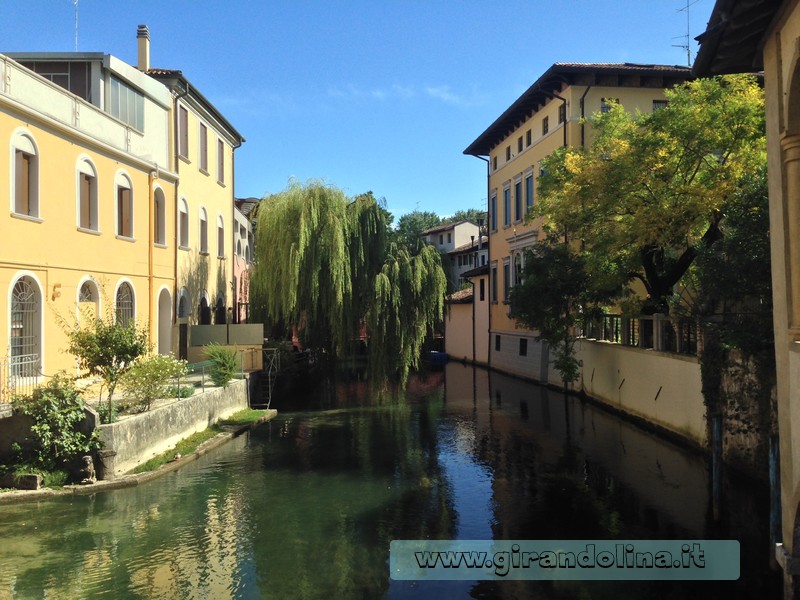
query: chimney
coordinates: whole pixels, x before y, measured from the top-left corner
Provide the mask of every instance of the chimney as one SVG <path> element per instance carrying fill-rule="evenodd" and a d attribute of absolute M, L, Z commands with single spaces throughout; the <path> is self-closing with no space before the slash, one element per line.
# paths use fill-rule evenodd
<path fill-rule="evenodd" d="M 147 72 L 150 67 L 150 35 L 147 25 L 139 25 L 137 31 L 138 55 L 138 63 L 137 68 L 143 72 Z"/>

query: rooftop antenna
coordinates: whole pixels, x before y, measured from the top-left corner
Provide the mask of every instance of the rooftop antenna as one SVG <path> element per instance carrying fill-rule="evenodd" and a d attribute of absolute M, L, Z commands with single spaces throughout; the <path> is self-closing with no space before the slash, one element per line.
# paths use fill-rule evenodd
<path fill-rule="evenodd" d="M 75 31 L 75 52 L 79 51 L 78 50 L 78 0 L 73 0 L 74 7 L 75 21 L 74 25 Z"/>
<path fill-rule="evenodd" d="M 677 10 L 677 12 L 686 12 L 686 35 L 673 37 L 672 39 L 685 39 L 686 44 L 673 44 L 673 47 L 677 47 L 685 49 L 687 54 L 687 66 L 691 67 L 692 62 L 691 62 L 690 35 L 690 7 L 698 3 L 701 0 L 686 0 L 686 6 Z"/>

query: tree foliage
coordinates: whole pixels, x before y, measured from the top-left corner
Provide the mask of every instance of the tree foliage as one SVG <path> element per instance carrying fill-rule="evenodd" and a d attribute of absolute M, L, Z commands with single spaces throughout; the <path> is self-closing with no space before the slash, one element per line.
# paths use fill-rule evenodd
<path fill-rule="evenodd" d="M 567 244 L 551 237 L 536 245 L 526 255 L 522 281 L 517 283 L 510 291 L 510 303 L 512 316 L 520 323 L 529 328 L 538 331 L 538 338 L 545 341 L 554 355 L 554 365 L 565 383 L 576 381 L 579 375 L 579 366 L 574 354 L 574 328 L 592 307 L 608 300 L 613 292 L 598 286 L 586 269 L 584 258 Z"/>
<path fill-rule="evenodd" d="M 187 369 L 185 361 L 178 360 L 171 356 L 158 354 L 148 354 L 150 355 L 137 357 L 132 364 L 121 377 L 119 385 L 125 393 L 126 399 L 132 402 L 133 409 L 140 412 L 149 411 L 154 400 L 170 397 L 170 390 L 175 388 L 175 380 L 185 374 Z"/>
<path fill-rule="evenodd" d="M 328 350 L 334 356 L 346 354 L 359 334 L 361 323 L 367 324 L 370 347 L 370 366 L 376 374 L 398 375 L 404 382 L 410 368 L 416 367 L 422 342 L 442 316 L 445 279 L 438 253 L 431 246 L 414 249 L 390 243 L 385 211 L 370 193 L 348 199 L 340 189 L 316 181 L 306 183 L 292 182 L 285 191 L 265 199 L 259 214 L 257 233 L 257 260 L 253 278 L 252 296 L 256 302 L 262 303 L 269 320 L 295 325 L 307 346 Z"/>
<path fill-rule="evenodd" d="M 15 412 L 29 416 L 33 422 L 31 429 L 32 439 L 21 448 L 21 454 L 18 458 L 22 463 L 50 471 L 61 469 L 70 461 L 82 455 L 90 453 L 100 447 L 100 441 L 95 432 L 87 433 L 81 431 L 79 425 L 85 419 L 84 403 L 72 380 L 63 373 L 58 373 L 49 380 L 46 385 L 35 389 L 30 395 L 14 397 L 12 401 Z"/>
<path fill-rule="evenodd" d="M 650 312 L 667 312 L 670 294 L 696 256 L 698 244 L 711 245 L 721 237 L 720 224 L 724 206 L 740 186 L 744 175 L 757 171 L 765 162 L 766 153 L 763 91 L 752 76 L 739 75 L 696 80 L 666 91 L 668 106 L 647 115 L 630 115 L 620 104 L 590 119 L 595 136 L 589 148 L 574 147 L 562 148 L 544 160 L 535 215 L 546 217 L 548 229 L 581 244 L 588 270 L 613 275 L 620 287 L 636 277 L 644 284 L 650 299 Z"/>
<path fill-rule="evenodd" d="M 98 376 L 102 379 L 108 391 L 108 410 L 109 420 L 113 419 L 113 394 L 122 375 L 133 363 L 136 358 L 147 353 L 149 348 L 147 331 L 142 328 L 136 328 L 132 321 L 129 325 L 119 324 L 113 314 L 107 314 L 105 318 L 94 318 L 85 326 L 76 324 L 67 330 L 69 343 L 68 351 L 78 358 L 79 367 L 91 375 Z"/>
<path fill-rule="evenodd" d="M 399 218 L 397 228 L 397 243 L 404 246 L 412 252 L 415 252 L 422 246 L 423 242 L 420 237 L 421 233 L 426 230 L 437 226 L 443 223 L 442 219 L 435 213 L 427 211 L 421 211 L 417 210 L 404 214 Z"/>

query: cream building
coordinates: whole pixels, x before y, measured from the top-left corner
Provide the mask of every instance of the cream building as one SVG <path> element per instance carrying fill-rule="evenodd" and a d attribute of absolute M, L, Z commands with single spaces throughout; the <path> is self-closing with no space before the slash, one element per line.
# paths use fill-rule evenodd
<path fill-rule="evenodd" d="M 525 252 L 537 242 L 541 222 L 525 223 L 526 214 L 534 206 L 541 161 L 559 147 L 587 145 L 591 140 L 591 129 L 582 120 L 607 109 L 612 101 L 619 101 L 629 112 L 650 112 L 665 104 L 664 89 L 685 81 L 691 76 L 688 67 L 629 64 L 556 63 L 550 68 L 463 152 L 487 161 L 489 257 L 489 303 L 490 363 L 493 368 L 542 381 L 547 381 L 548 359 L 546 351 L 534 338 L 534 333 L 520 328 L 509 314 L 509 291 L 520 278 L 524 267 Z"/>

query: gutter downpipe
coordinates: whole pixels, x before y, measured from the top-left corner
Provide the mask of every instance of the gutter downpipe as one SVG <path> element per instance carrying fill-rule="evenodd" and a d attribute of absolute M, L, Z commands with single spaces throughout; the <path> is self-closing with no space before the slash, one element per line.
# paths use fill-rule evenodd
<path fill-rule="evenodd" d="M 487 187 L 486 185 L 487 196 L 486 200 L 487 206 L 486 217 L 487 215 L 487 231 L 489 233 L 490 253 L 491 251 L 491 244 L 490 239 L 491 229 L 489 229 L 490 219 L 493 217 L 489 214 L 490 206 L 490 159 L 477 155 L 472 155 L 477 158 L 486 162 L 487 176 Z M 488 314 L 487 345 L 487 358 L 488 368 L 491 369 L 491 320 L 492 312 L 490 303 Z M 490 299 L 492 294 L 491 283 L 491 254 L 489 258 L 490 275 L 488 278 L 488 291 Z M 474 290 L 474 282 L 473 285 L 473 339 L 475 335 L 474 316 L 475 307 Z M 481 234 L 479 230 L 479 243 L 480 245 Z M 474 362 L 474 350 L 473 352 L 473 364 Z"/>
<path fill-rule="evenodd" d="M 567 129 L 568 117 L 566 109 L 567 103 L 566 99 L 555 93 L 551 93 L 552 97 L 553 97 L 561 101 L 564 108 L 565 117 L 563 131 L 563 147 L 567 148 L 567 140 L 568 142 L 567 133 Z M 581 108 L 582 106 L 583 96 L 581 99 Z"/>
<path fill-rule="evenodd" d="M 239 323 L 239 310 L 237 292 L 234 279 L 234 261 L 236 261 L 235 244 L 236 233 L 238 230 L 235 219 L 235 202 L 236 198 L 235 189 L 235 150 L 242 146 L 244 139 L 238 138 L 236 145 L 232 146 L 231 161 L 231 184 L 232 196 L 230 220 L 232 229 L 231 249 L 231 269 L 229 286 L 231 286 L 232 296 L 231 300 L 233 304 L 231 314 L 231 320 L 235 323 Z M 250 227 L 249 218 L 248 219 L 248 235 Z M 250 269 L 245 262 L 244 269 Z"/>
<path fill-rule="evenodd" d="M 149 341 L 152 347 L 153 341 L 153 333 L 154 323 L 153 312 L 154 300 L 153 296 L 154 290 L 154 250 L 153 246 L 154 240 L 154 195 L 153 184 L 158 175 L 158 168 L 156 164 L 156 169 L 152 170 L 148 173 L 149 206 L 148 210 L 149 218 L 149 229 L 148 260 L 148 286 L 149 290 L 148 301 L 148 315 L 150 324 L 149 331 Z"/>
<path fill-rule="evenodd" d="M 179 150 L 179 120 L 178 101 L 190 93 L 190 84 L 186 82 L 186 90 L 176 96 L 173 103 L 174 141 L 173 145 L 174 149 L 174 170 L 177 176 L 174 186 L 175 209 L 174 212 L 175 219 L 174 226 L 174 256 L 175 254 L 173 277 L 173 298 L 176 302 L 176 307 L 179 306 L 180 301 L 178 285 L 178 264 L 180 240 L 180 214 L 179 205 L 180 199 L 179 194 L 180 182 L 179 163 L 180 165 Z M 177 308 L 173 314 L 172 324 L 177 326 Z"/>
<path fill-rule="evenodd" d="M 592 87 L 592 85 L 586 86 L 586 88 L 580 99 L 581 121 L 581 147 L 585 147 L 585 121 L 584 123 L 585 115 L 585 105 L 584 100 L 586 96 Z"/>

